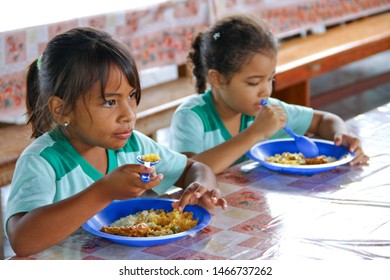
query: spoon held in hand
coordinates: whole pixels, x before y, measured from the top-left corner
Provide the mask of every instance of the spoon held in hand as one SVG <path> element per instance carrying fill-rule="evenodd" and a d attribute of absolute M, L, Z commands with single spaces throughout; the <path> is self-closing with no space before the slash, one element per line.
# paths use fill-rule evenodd
<path fill-rule="evenodd" d="M 296 134 L 286 125 L 284 129 L 295 141 L 295 143 L 299 151 L 300 152 L 307 158 L 313 158 L 318 156 L 319 154 L 318 148 L 315 142 L 309 138 L 305 136 L 301 136 Z M 260 103 L 264 107 L 267 103 L 268 102 L 264 99 L 263 98 Z"/>

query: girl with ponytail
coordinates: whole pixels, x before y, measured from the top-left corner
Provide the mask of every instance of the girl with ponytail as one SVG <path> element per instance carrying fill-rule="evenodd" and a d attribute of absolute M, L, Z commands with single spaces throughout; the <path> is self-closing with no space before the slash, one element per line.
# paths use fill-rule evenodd
<path fill-rule="evenodd" d="M 361 164 L 367 162 L 368 158 L 363 151 L 359 139 L 350 135 L 343 120 L 336 115 L 306 107 L 289 104 L 271 97 L 273 80 L 277 62 L 278 43 L 276 38 L 267 26 L 265 22 L 253 15 L 246 14 L 228 16 L 219 20 L 207 30 L 195 37 L 188 59 L 192 67 L 193 75 L 196 81 L 196 91 L 199 95 L 183 103 L 176 111 L 173 117 L 170 129 L 170 142 L 171 148 L 211 167 L 216 174 L 220 173 L 233 164 L 238 163 L 247 159 L 244 155 L 253 145 L 260 141 L 270 139 L 291 137 L 282 129 L 286 124 L 299 135 L 308 133 L 317 135 L 322 138 L 335 141 L 335 145 L 343 145 L 349 147 L 350 151 L 356 153 L 356 157 L 350 164 Z M 267 101 L 268 106 L 261 106 L 262 100 Z"/>

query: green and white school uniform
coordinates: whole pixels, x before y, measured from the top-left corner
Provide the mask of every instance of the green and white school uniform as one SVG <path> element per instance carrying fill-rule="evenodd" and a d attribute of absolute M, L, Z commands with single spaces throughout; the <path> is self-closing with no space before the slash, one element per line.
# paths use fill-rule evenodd
<path fill-rule="evenodd" d="M 25 212 L 65 199 L 85 189 L 97 180 L 104 176 L 86 161 L 82 157 L 62 134 L 60 130 L 57 128 L 52 131 L 43 135 L 35 140 L 22 154 L 17 162 L 6 210 L 5 225 L 9 218 L 16 213 Z M 158 153 L 161 159 L 159 163 L 155 166 L 157 174 L 161 173 L 165 176 L 160 185 L 152 189 L 158 194 L 164 193 L 176 182 L 183 172 L 187 161 L 187 157 L 158 144 L 140 132 L 134 131 L 123 148 L 116 150 L 107 150 L 108 160 L 108 173 L 123 164 L 137 164 L 136 156 L 145 154 Z"/>
<path fill-rule="evenodd" d="M 174 113 L 170 129 L 170 147 L 178 152 L 192 152 L 198 154 L 204 151 L 212 148 L 228 140 L 232 137 L 222 121 L 216 110 L 211 94 L 210 89 L 203 94 L 197 95 L 179 106 L 179 108 Z M 268 98 L 268 104 L 277 104 L 283 107 L 288 117 L 287 125 L 296 133 L 302 135 L 307 131 L 311 123 L 313 116 L 313 109 L 306 107 L 295 105 L 291 105 L 274 98 Z M 240 132 L 244 130 L 253 123 L 254 116 L 242 115 L 241 121 Z M 290 137 L 284 130 L 278 130 L 270 139 L 286 138 Z M 240 161 L 245 160 L 244 156 Z"/>

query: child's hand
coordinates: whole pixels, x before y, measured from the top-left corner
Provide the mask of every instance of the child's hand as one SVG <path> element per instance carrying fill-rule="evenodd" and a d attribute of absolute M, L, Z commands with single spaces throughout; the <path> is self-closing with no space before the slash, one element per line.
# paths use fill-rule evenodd
<path fill-rule="evenodd" d="M 197 204 L 209 210 L 211 210 L 219 206 L 220 206 L 224 209 L 227 209 L 227 204 L 226 200 L 220 197 L 220 190 L 218 189 L 209 190 L 207 187 L 203 186 L 196 182 L 194 182 L 187 187 L 184 191 L 179 201 L 173 202 L 172 204 L 173 208 L 177 208 L 179 211 L 183 211 L 184 208 L 187 204 L 192 205 Z"/>
<path fill-rule="evenodd" d="M 121 200 L 128 199 L 141 196 L 146 190 L 151 189 L 159 185 L 163 178 L 163 174 L 156 174 L 154 167 L 148 168 L 143 165 L 139 164 L 127 164 L 119 167 L 100 179 L 104 181 L 105 190 L 112 199 L 112 200 L 117 199 Z M 142 182 L 140 177 L 142 173 L 146 173 L 150 174 L 150 181 L 147 183 Z"/>
<path fill-rule="evenodd" d="M 355 153 L 355 157 L 350 163 L 350 165 L 353 165 L 364 164 L 368 162 L 369 158 L 364 152 L 360 141 L 358 138 L 349 135 L 343 134 L 336 134 L 334 138 L 334 142 L 336 146 L 338 146 L 342 145 L 349 148 L 349 151 Z"/>
<path fill-rule="evenodd" d="M 256 129 L 257 133 L 263 136 L 257 140 L 262 140 L 267 139 L 285 126 L 287 121 L 287 115 L 282 107 L 274 104 L 270 104 L 262 107 L 259 111 L 254 121 L 251 126 L 252 128 Z"/>

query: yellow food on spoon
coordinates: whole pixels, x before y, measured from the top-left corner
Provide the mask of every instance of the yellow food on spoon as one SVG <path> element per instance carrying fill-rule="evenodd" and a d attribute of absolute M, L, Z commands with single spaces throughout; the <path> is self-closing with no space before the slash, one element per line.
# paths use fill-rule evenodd
<path fill-rule="evenodd" d="M 148 155 L 143 155 L 141 158 L 142 161 L 147 162 L 155 162 L 160 160 L 160 158 L 158 154 L 146 154 Z"/>

